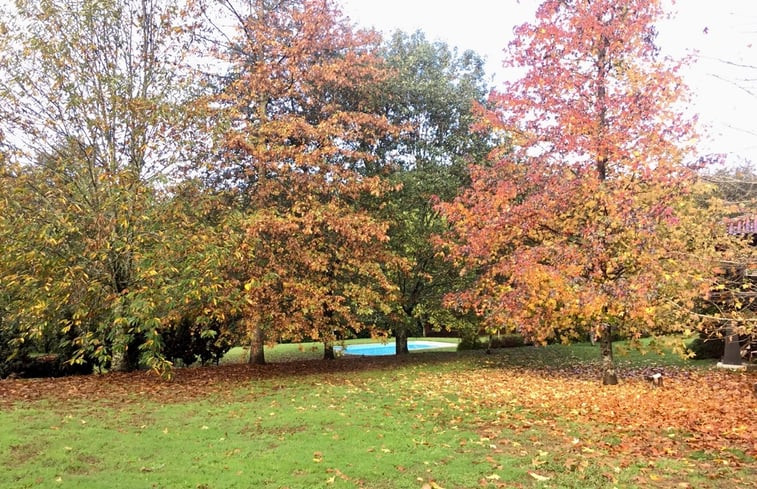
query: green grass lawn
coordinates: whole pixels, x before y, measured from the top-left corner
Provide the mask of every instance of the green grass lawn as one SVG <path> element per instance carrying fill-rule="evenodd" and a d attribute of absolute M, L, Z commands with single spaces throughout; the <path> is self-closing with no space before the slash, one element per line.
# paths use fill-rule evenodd
<path fill-rule="evenodd" d="M 737 386 L 757 379 L 754 375 L 711 372 L 708 363 L 686 362 L 670 354 L 631 355 L 621 360 L 623 381 L 617 388 L 601 388 L 595 378 L 597 346 L 587 345 L 512 348 L 487 355 L 480 351 L 413 354 L 403 359 L 341 358 L 331 362 L 306 360 L 319 354 L 311 346 L 279 345 L 270 352 L 269 359 L 294 359 L 291 363 L 254 367 L 242 363 L 180 371 L 169 384 L 145 373 L 59 379 L 0 381 L 0 488 L 177 488 L 200 489 L 243 488 L 441 488 L 505 487 L 584 488 L 673 487 L 684 488 L 755 487 L 754 448 L 743 430 L 755 431 L 755 399 L 704 387 L 715 381 Z M 637 369 L 664 369 L 667 383 L 665 389 L 654 389 L 638 377 Z M 708 423 L 731 423 L 721 429 L 707 429 L 698 421 L 701 414 Z M 747 412 L 740 420 L 732 418 L 736 412 Z M 685 400 L 689 389 L 696 398 Z"/>

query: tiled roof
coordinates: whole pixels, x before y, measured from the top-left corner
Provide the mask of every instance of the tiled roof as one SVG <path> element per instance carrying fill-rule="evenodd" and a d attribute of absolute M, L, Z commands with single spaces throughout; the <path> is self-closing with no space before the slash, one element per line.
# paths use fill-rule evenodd
<path fill-rule="evenodd" d="M 742 217 L 731 219 L 728 223 L 728 235 L 738 235 L 757 234 L 757 216 L 742 216 Z"/>

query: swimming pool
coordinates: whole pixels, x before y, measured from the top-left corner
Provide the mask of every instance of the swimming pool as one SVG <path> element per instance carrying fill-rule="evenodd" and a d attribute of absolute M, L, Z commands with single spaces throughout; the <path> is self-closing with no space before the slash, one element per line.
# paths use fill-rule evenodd
<path fill-rule="evenodd" d="M 396 347 L 395 342 L 389 342 L 387 343 L 374 343 L 347 345 L 346 348 L 339 347 L 335 347 L 335 351 L 343 351 L 344 355 L 367 356 L 383 356 L 394 355 L 396 351 Z M 411 351 L 440 348 L 456 348 L 456 344 L 452 343 L 417 340 L 410 340 L 408 343 L 408 349 Z"/>

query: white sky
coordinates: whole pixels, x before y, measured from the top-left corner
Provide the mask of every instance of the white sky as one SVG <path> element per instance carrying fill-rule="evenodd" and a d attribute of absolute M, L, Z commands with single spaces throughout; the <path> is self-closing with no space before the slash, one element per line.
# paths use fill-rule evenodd
<path fill-rule="evenodd" d="M 677 57 L 690 52 L 698 53 L 698 62 L 685 72 L 685 78 L 694 96 L 693 111 L 699 114 L 705 138 L 700 146 L 703 153 L 725 153 L 730 164 L 735 164 L 745 159 L 757 163 L 757 0 L 679 0 L 672 8 L 679 13 L 672 20 L 660 25 L 658 43 L 665 52 Z M 366 27 L 374 27 L 386 33 L 399 29 L 410 32 L 420 29 L 432 40 L 442 40 L 461 49 L 472 49 L 487 59 L 487 72 L 494 77 L 495 84 L 504 80 L 507 74 L 501 67 L 504 49 L 512 37 L 512 27 L 532 19 L 539 2 L 530 0 L 337 0 L 354 23 Z M 731 66 L 720 60 L 756 67 L 751 69 Z M 733 83 L 751 79 L 743 84 L 751 94 Z"/>

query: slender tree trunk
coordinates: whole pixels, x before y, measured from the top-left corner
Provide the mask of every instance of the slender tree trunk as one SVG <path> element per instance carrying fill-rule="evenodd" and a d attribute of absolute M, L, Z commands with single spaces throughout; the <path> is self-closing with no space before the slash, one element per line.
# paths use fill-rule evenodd
<path fill-rule="evenodd" d="M 598 179 L 603 182 L 607 179 L 609 158 L 607 149 L 604 145 L 604 140 L 608 125 L 607 114 L 607 94 L 606 90 L 607 62 L 607 55 L 609 47 L 609 39 L 603 35 L 601 39 L 602 43 L 598 55 L 598 73 L 596 101 L 597 105 L 599 133 L 599 139 L 602 144 L 596 159 L 596 166 Z M 614 365 L 612 342 L 612 326 L 605 322 L 602 326 L 599 340 L 602 360 L 603 385 L 616 385 L 618 380 Z"/>
<path fill-rule="evenodd" d="M 600 346 L 602 361 L 602 368 L 603 376 L 602 381 L 603 385 L 618 385 L 618 380 L 614 365 L 612 339 L 612 325 L 605 323 L 602 327 L 600 339 Z"/>
<path fill-rule="evenodd" d="M 112 352 L 111 361 L 111 371 L 122 372 L 128 371 L 127 363 L 126 359 L 127 355 L 125 350 L 120 347 L 114 347 Z"/>
<path fill-rule="evenodd" d="M 742 365 L 741 352 L 738 332 L 737 334 L 732 326 L 726 326 L 724 340 L 725 342 L 724 355 L 721 361 L 722 365 L 733 365 L 737 366 Z"/>
<path fill-rule="evenodd" d="M 324 359 L 327 360 L 335 360 L 335 353 L 333 343 L 329 342 L 324 342 Z"/>
<path fill-rule="evenodd" d="M 408 341 L 408 331 L 407 327 L 403 324 L 395 329 L 395 344 L 396 342 L 395 353 L 396 355 L 400 355 L 409 354 Z"/>
<path fill-rule="evenodd" d="M 328 302 L 324 301 L 322 305 L 323 311 L 323 316 L 327 321 L 327 325 L 331 330 L 327 340 L 324 336 L 324 360 L 335 360 L 336 358 L 333 342 L 335 338 L 334 334 L 335 330 L 333 322 L 334 313 Z M 333 274 L 329 270 L 328 275 L 330 279 L 333 279 Z M 329 291 L 329 296 L 333 295 L 331 291 Z"/>
<path fill-rule="evenodd" d="M 266 364 L 264 350 L 264 335 L 263 328 L 258 323 L 252 327 L 251 337 L 249 364 L 262 365 Z"/>
<path fill-rule="evenodd" d="M 138 366 L 138 351 L 139 345 L 135 340 L 135 336 L 130 333 L 131 325 L 123 324 L 116 328 L 112 341 L 111 371 L 126 372 L 135 370 Z M 114 251 L 108 258 L 108 263 L 113 290 L 122 298 L 114 312 L 120 316 L 128 316 L 129 304 L 128 299 L 123 295 L 128 288 L 130 283 L 129 271 L 130 265 L 128 258 Z M 123 232 L 118 230 L 117 234 L 122 236 Z"/>
<path fill-rule="evenodd" d="M 114 348 L 111 363 L 111 370 L 121 372 L 131 372 L 137 370 L 140 364 L 140 353 L 139 348 L 143 339 L 142 335 L 136 335 L 131 336 L 126 333 L 122 333 L 122 340 L 118 341 L 124 345 Z"/>
<path fill-rule="evenodd" d="M 127 354 L 128 342 L 127 326 L 118 326 L 113 334 L 111 346 L 111 355 L 110 370 L 112 371 L 123 372 L 128 371 L 128 365 Z"/>
<path fill-rule="evenodd" d="M 417 283 L 415 289 L 408 303 L 402 306 L 403 311 L 405 312 L 406 316 L 403 322 L 394 328 L 395 340 L 395 355 L 402 355 L 409 354 L 408 341 L 408 332 L 416 319 L 413 315 L 414 310 L 417 304 L 414 297 L 419 287 Z"/>

